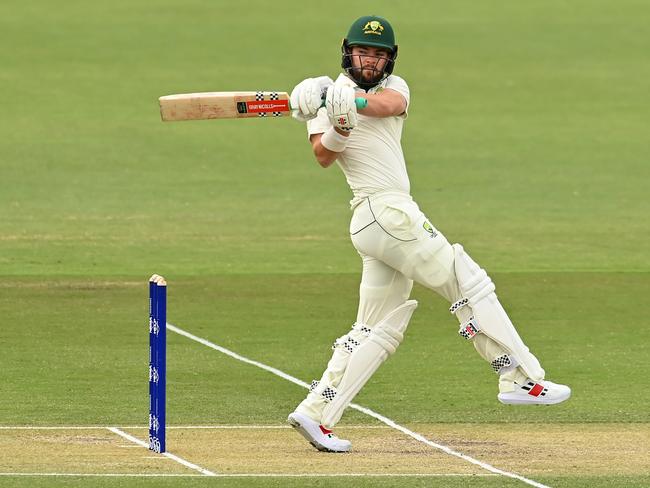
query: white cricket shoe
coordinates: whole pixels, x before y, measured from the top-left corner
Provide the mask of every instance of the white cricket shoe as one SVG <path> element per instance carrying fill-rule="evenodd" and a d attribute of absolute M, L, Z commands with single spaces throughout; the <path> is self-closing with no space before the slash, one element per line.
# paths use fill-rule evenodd
<path fill-rule="evenodd" d="M 351 448 L 351 441 L 339 439 L 335 434 L 307 416 L 298 412 L 294 412 L 288 416 L 287 422 L 293 427 L 313 446 L 320 451 L 329 452 L 348 452 Z"/>
<path fill-rule="evenodd" d="M 571 390 L 568 386 L 559 384 L 544 380 L 537 382 L 527 379 L 524 384 L 514 383 L 515 390 L 511 392 L 499 393 L 498 400 L 504 404 L 541 404 L 548 405 L 560 403 L 568 399 L 571 395 Z"/>

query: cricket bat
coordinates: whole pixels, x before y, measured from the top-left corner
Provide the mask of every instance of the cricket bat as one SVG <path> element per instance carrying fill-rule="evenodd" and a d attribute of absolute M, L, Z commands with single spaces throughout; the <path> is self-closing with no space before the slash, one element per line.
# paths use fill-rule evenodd
<path fill-rule="evenodd" d="M 244 91 L 242 92 L 211 92 L 167 95 L 159 98 L 161 117 L 163 121 L 174 121 L 263 117 L 278 117 L 291 115 L 290 98 L 288 92 L 262 92 Z M 361 109 L 367 107 L 367 100 L 363 98 L 356 98 L 357 109 Z"/>

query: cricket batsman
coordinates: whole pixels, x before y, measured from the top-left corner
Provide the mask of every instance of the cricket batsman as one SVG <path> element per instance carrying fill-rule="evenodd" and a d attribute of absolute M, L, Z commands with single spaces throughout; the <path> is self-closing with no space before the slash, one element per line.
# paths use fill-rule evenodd
<path fill-rule="evenodd" d="M 318 450 L 332 452 L 348 452 L 352 443 L 338 438 L 331 430 L 339 421 L 345 409 L 382 363 L 395 353 L 401 342 L 417 303 L 409 298 L 414 281 L 438 293 L 450 303 L 450 311 L 460 322 L 459 335 L 469 342 L 498 375 L 498 400 L 505 404 L 556 404 L 567 400 L 571 393 L 570 387 L 547 381 L 539 361 L 525 345 L 498 299 L 491 278 L 459 244 L 450 244 L 443 234 L 431 223 L 410 195 L 410 183 L 401 146 L 401 132 L 409 107 L 409 87 L 403 79 L 393 74 L 398 52 L 393 29 L 385 18 L 365 15 L 354 22 L 342 44 L 342 74 L 334 81 L 325 76 L 305 79 L 290 93 L 294 119 L 306 122 L 309 139 L 317 162 L 325 169 L 336 162 L 343 172 L 352 191 L 350 233 L 352 242 L 362 259 L 362 272 L 356 321 L 349 332 L 334 343 L 332 356 L 320 380 L 314 380 L 307 396 L 288 417 L 288 422 Z M 357 110 L 356 97 L 366 98 L 368 106 Z M 321 108 L 322 96 L 325 92 L 325 106 Z"/>

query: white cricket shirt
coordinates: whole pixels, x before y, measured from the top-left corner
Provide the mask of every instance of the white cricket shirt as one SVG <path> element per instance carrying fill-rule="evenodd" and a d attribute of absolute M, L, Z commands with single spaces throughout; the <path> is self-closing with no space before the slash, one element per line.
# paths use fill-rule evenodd
<path fill-rule="evenodd" d="M 407 112 L 401 115 L 381 118 L 358 115 L 358 124 L 349 137 L 346 149 L 338 156 L 337 163 L 343 172 L 354 196 L 350 205 L 354 206 L 362 199 L 379 191 L 394 190 L 410 193 L 410 185 L 401 144 L 401 137 L 403 124 Z M 403 95 L 408 107 L 410 96 L 408 85 L 402 78 L 390 74 L 382 83 L 367 92 L 376 94 L 387 87 Z M 307 122 L 308 135 L 323 133 L 332 126 L 327 116 L 326 109 L 322 107 L 315 118 Z M 336 84 L 342 83 L 354 87 L 356 91 L 365 92 L 344 74 L 340 74 Z"/>

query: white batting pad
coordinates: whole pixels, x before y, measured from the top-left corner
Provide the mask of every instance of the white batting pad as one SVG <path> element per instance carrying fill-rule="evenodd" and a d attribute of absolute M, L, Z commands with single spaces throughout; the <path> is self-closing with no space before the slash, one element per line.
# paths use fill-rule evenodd
<path fill-rule="evenodd" d="M 494 292 L 495 288 L 493 282 L 484 270 L 466 253 L 461 245 L 453 243 L 456 276 L 463 298 L 454 304 L 450 310 L 456 314 L 465 306 L 471 308 L 473 316 L 471 324 L 464 323 L 465 328 L 461 327 L 461 335 L 469 339 L 480 332 L 491 338 L 502 346 L 512 356 L 506 361 L 503 357 L 497 365 L 493 360 L 493 368 L 511 366 L 515 364 L 522 368 L 529 377 L 535 381 L 541 381 L 544 377 L 545 373 L 538 360 L 529 350 L 520 337 Z"/>
<path fill-rule="evenodd" d="M 417 305 L 417 301 L 409 300 L 395 309 L 373 327 L 367 339 L 353 350 L 341 381 L 337 386 L 336 396 L 324 407 L 321 423 L 328 428 L 332 428 L 340 419 L 345 409 L 356 395 L 384 361 L 395 352 L 402 340 L 411 317 Z"/>

